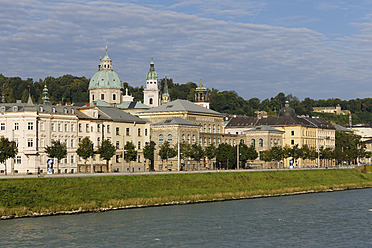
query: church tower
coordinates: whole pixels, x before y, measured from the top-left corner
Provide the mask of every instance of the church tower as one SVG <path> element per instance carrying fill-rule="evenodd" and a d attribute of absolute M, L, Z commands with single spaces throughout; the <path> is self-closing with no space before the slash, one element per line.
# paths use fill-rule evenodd
<path fill-rule="evenodd" d="M 207 89 L 203 86 L 201 80 L 199 85 L 195 90 L 195 104 L 205 107 L 209 109 L 209 105 L 207 93 Z"/>
<path fill-rule="evenodd" d="M 150 69 L 148 73 L 147 72 L 146 82 L 146 86 L 143 92 L 144 94 L 144 104 L 150 107 L 155 107 L 159 106 L 160 95 L 160 91 L 158 85 L 158 76 L 155 70 L 153 59 L 154 58 L 151 58 Z"/>
<path fill-rule="evenodd" d="M 163 88 L 162 99 L 161 104 L 165 104 L 169 102 L 170 102 L 170 97 L 168 87 L 168 83 L 167 76 L 165 75 L 164 90 Z"/>
<path fill-rule="evenodd" d="M 121 94 L 123 87 L 123 83 L 121 79 L 118 74 L 113 71 L 112 62 L 107 53 L 107 45 L 106 48 L 106 53 L 102 60 L 100 58 L 99 68 L 98 72 L 95 73 L 91 79 L 89 85 L 89 93 L 90 103 L 98 101 L 103 101 L 110 104 L 120 104 L 122 99 Z"/>

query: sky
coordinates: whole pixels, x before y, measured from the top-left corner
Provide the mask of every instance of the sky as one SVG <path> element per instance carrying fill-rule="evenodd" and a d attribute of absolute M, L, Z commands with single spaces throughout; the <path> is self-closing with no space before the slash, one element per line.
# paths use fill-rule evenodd
<path fill-rule="evenodd" d="M 144 86 L 151 58 L 154 58 L 155 67 L 160 79 L 166 75 L 176 83 L 202 82 L 205 87 L 222 91 L 235 91 L 245 99 L 256 97 L 262 100 L 275 96 L 281 92 L 296 96 L 301 100 L 307 97 L 314 99 L 340 98 L 345 100 L 372 97 L 372 0 L 347 1 L 339 0 L 261 0 L 179 0 L 174 1 L 135 0 L 121 1 L 23 0 L 0 0 L 0 73 L 7 77 L 33 78 L 35 82 L 48 76 L 58 77 L 67 74 L 91 78 L 98 69 L 99 58 L 104 56 L 106 45 L 116 73 L 133 87 Z"/>

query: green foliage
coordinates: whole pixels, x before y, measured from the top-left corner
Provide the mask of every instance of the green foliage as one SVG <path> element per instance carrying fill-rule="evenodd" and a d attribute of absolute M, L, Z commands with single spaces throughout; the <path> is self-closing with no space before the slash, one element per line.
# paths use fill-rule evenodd
<path fill-rule="evenodd" d="M 198 162 L 204 157 L 204 151 L 201 145 L 199 144 L 193 144 L 191 147 L 191 151 L 190 156 L 191 158 Z"/>
<path fill-rule="evenodd" d="M 154 161 L 154 152 L 156 148 L 155 147 L 155 143 L 151 141 L 150 142 L 146 142 L 146 143 L 143 149 L 144 157 L 144 158 L 152 161 L 153 159 Z"/>
<path fill-rule="evenodd" d="M 336 131 L 335 140 L 336 138 L 335 145 L 334 158 L 339 160 L 340 161 L 347 161 L 351 162 L 356 163 L 357 158 L 367 157 L 365 156 L 369 153 L 366 153 L 366 148 L 365 144 L 361 141 L 361 137 L 357 135 L 349 133 L 344 132 Z"/>
<path fill-rule="evenodd" d="M 234 168 L 234 167 L 236 163 L 236 149 L 230 145 L 225 143 L 222 143 L 218 146 L 216 154 L 216 159 L 217 163 L 221 163 L 221 166 L 227 168 Z"/>
<path fill-rule="evenodd" d="M 210 160 L 211 160 L 216 157 L 217 151 L 217 149 L 213 143 L 210 144 L 210 145 L 206 147 L 205 152 L 205 156 Z"/>
<path fill-rule="evenodd" d="M 163 143 L 165 144 L 160 145 L 159 150 L 159 155 L 162 160 L 167 160 L 176 156 L 177 155 L 177 151 L 176 149 L 171 147 L 168 141 L 167 141 Z"/>
<path fill-rule="evenodd" d="M 128 141 L 124 147 L 125 151 L 125 156 L 124 158 L 126 162 L 135 161 L 136 161 L 137 157 L 137 151 L 135 150 L 135 146 L 131 140 L 129 143 Z"/>
<path fill-rule="evenodd" d="M 181 142 L 180 145 L 180 159 L 184 159 L 190 157 L 191 157 L 191 152 L 192 150 L 191 145 L 185 142 Z"/>
<path fill-rule="evenodd" d="M 66 143 L 61 143 L 58 139 L 57 141 L 53 140 L 51 146 L 47 146 L 45 150 L 49 157 L 54 158 L 56 158 L 58 161 L 66 157 L 67 153 Z"/>
<path fill-rule="evenodd" d="M 77 149 L 76 153 L 86 161 L 89 157 L 93 157 L 94 153 L 93 142 L 88 138 L 90 137 L 85 137 L 81 142 L 79 145 L 78 149 Z"/>
<path fill-rule="evenodd" d="M 110 140 L 106 139 L 104 139 L 99 147 L 97 151 L 98 154 L 100 154 L 100 158 L 104 160 L 106 160 L 106 164 L 108 165 L 110 159 L 114 156 L 116 151 L 116 147 L 112 144 Z"/>
<path fill-rule="evenodd" d="M 16 147 L 16 143 L 13 141 L 9 141 L 9 139 L 2 136 L 0 138 L 0 163 L 4 163 L 7 159 L 12 158 L 14 158 L 18 152 L 18 148 Z"/>

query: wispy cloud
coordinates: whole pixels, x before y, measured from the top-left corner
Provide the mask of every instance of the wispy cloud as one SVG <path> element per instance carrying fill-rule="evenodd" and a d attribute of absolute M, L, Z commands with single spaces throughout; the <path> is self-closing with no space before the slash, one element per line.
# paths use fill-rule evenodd
<path fill-rule="evenodd" d="M 205 86 L 222 90 L 235 90 L 245 98 L 257 97 L 262 98 L 273 96 L 280 92 L 290 93 L 300 97 L 326 98 L 331 97 L 350 98 L 363 97 L 372 90 L 369 82 L 372 72 L 368 67 L 372 64 L 371 47 L 368 43 L 371 39 L 371 22 L 357 23 L 360 34 L 333 40 L 318 32 L 305 28 L 287 28 L 279 26 L 233 22 L 230 18 L 215 18 L 211 15 L 241 16 L 245 14 L 253 16 L 263 6 L 249 1 L 247 7 L 243 2 L 228 1 L 224 3 L 217 1 L 183 1 L 161 8 L 149 4 L 140 6 L 136 1 L 128 2 L 86 1 L 77 3 L 73 1 L 59 1 L 25 0 L 17 1 L 3 0 L 0 4 L 2 11 L 0 15 L 0 56 L 5 59 L 0 60 L 1 73 L 7 76 L 31 77 L 35 79 L 66 74 L 90 77 L 95 73 L 100 55 L 104 55 L 104 46 L 109 45 L 109 54 L 114 64 L 114 69 L 124 80 L 135 86 L 143 85 L 149 67 L 150 57 L 154 56 L 156 69 L 161 78 L 165 72 L 177 82 L 182 83 L 190 81 L 198 82 L 201 77 Z M 198 10 L 181 12 L 180 9 L 198 6 Z"/>

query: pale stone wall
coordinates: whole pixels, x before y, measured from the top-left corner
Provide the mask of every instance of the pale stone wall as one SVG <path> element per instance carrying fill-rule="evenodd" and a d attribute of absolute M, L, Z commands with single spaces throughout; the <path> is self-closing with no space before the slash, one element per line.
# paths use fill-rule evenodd
<path fill-rule="evenodd" d="M 89 90 L 90 102 L 91 103 L 94 101 L 101 100 L 106 102 L 110 104 L 120 104 L 122 99 L 121 92 L 122 91 L 118 88 L 95 88 Z M 104 98 L 101 97 L 102 93 L 104 97 Z"/>

